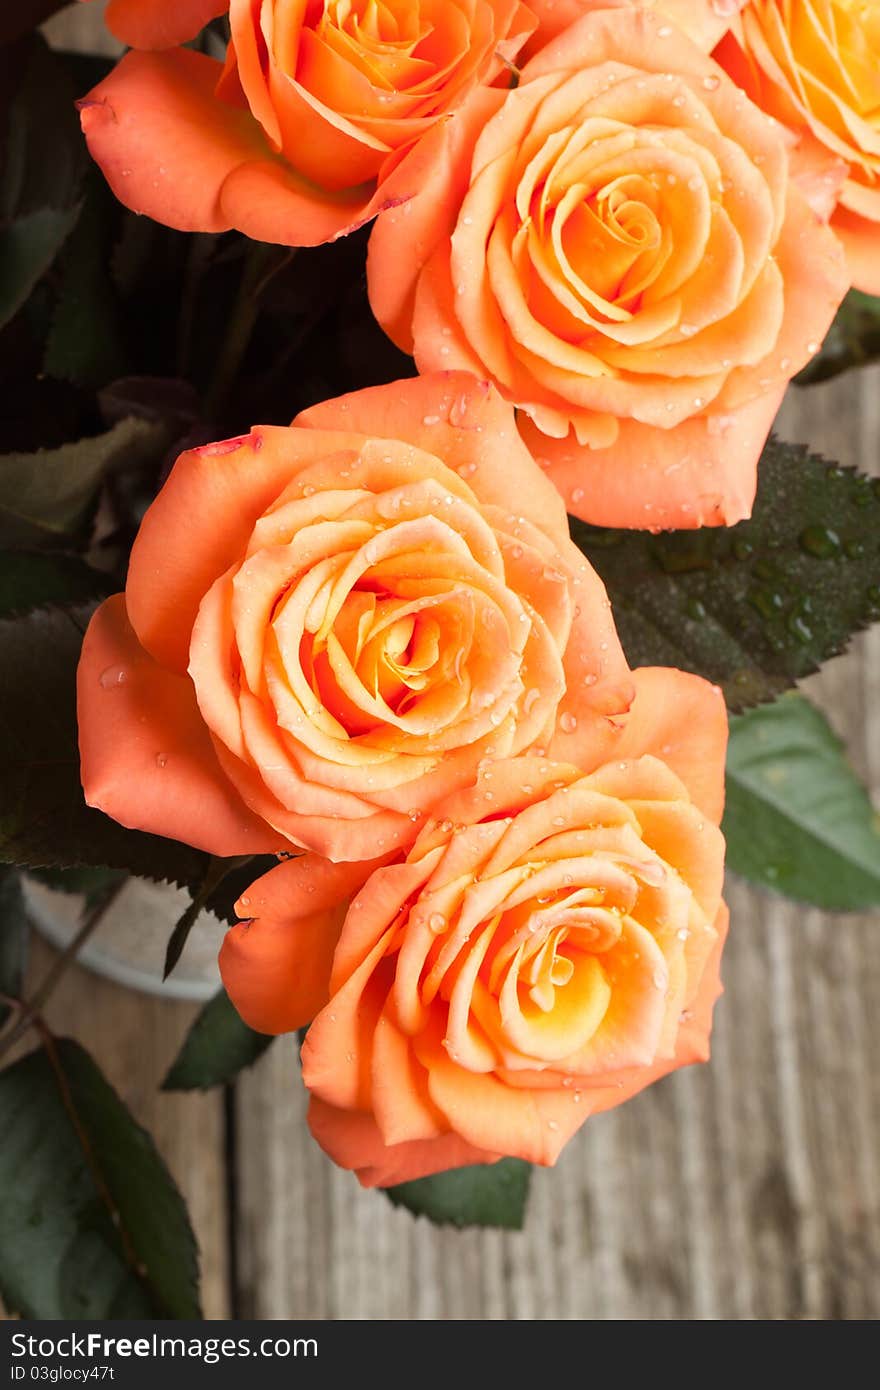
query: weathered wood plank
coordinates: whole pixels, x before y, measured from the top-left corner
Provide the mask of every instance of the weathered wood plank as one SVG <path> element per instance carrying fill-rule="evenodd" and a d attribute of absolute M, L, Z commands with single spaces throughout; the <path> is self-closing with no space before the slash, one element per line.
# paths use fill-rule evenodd
<path fill-rule="evenodd" d="M 241 1312 L 257 1317 L 549 1319 L 626 1318 L 866 1318 L 880 1315 L 880 1096 L 875 1062 L 880 1046 L 880 920 L 822 914 L 731 882 L 732 931 L 724 969 L 726 995 L 718 1009 L 713 1061 L 668 1078 L 616 1112 L 590 1119 L 553 1172 L 536 1172 L 527 1227 L 523 1234 L 442 1231 L 411 1218 L 327 1163 L 308 1138 L 294 1045 L 282 1039 L 238 1086 L 238 1229 Z M 880 372 L 874 370 L 789 397 L 780 430 L 844 462 L 876 463 L 880 444 Z M 875 630 L 806 685 L 848 741 L 853 761 L 880 794 L 880 633 Z"/>

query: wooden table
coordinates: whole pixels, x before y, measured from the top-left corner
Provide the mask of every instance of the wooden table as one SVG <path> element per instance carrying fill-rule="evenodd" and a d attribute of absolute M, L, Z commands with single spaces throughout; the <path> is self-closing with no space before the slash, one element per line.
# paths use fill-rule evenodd
<path fill-rule="evenodd" d="M 77 969 L 68 974 L 48 1013 L 53 1027 L 68 1030 L 92 1049 L 135 1113 L 150 1128 L 189 1201 L 201 1248 L 207 1316 L 424 1319 L 871 1318 L 880 1312 L 880 917 L 834 916 L 783 901 L 730 879 L 732 922 L 711 1063 L 670 1076 L 619 1110 L 591 1119 L 552 1171 L 536 1171 L 527 1226 L 523 1234 L 440 1230 L 397 1209 L 325 1160 L 307 1134 L 294 1042 L 283 1038 L 228 1093 L 181 1097 L 155 1091 L 194 1012 L 188 1007 L 138 996 Z M 880 370 L 868 370 L 805 392 L 791 392 L 780 421 L 781 432 L 839 460 L 880 471 Z M 852 761 L 880 796 L 880 630 L 874 629 L 806 685 L 848 744 Z M 81 35 L 99 16 L 92 5 L 60 17 L 52 32 Z M 35 974 L 43 970 L 50 950 L 38 947 Z"/>

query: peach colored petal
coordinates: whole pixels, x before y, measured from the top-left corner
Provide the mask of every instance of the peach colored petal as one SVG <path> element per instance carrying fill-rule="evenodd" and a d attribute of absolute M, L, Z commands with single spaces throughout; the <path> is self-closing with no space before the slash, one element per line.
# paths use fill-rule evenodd
<path fill-rule="evenodd" d="M 833 232 L 811 208 L 798 188 L 792 184 L 788 191 L 784 226 L 775 250 L 776 262 L 784 282 L 784 316 L 776 342 L 771 352 L 753 364 L 733 370 L 717 402 L 721 410 L 735 409 L 763 393 L 774 394 L 784 389 L 790 378 L 815 356 L 850 285 L 850 271 L 840 242 Z"/>
<path fill-rule="evenodd" d="M 643 7 L 651 9 L 674 23 L 706 52 L 710 51 L 724 34 L 733 15 L 748 0 L 731 0 L 730 4 L 713 4 L 711 0 L 639 0 Z M 527 57 L 583 15 L 595 9 L 631 8 L 633 0 L 530 0 L 530 7 L 536 15 L 539 27 L 526 49 Z"/>
<path fill-rule="evenodd" d="M 412 352 L 412 316 L 418 275 L 439 242 L 451 233 L 455 222 L 455 210 L 466 192 L 473 144 L 480 129 L 504 101 L 504 90 L 479 88 L 450 121 L 442 121 L 431 138 L 438 144 L 437 157 L 413 198 L 380 214 L 370 236 L 367 266 L 370 302 L 374 315 L 393 341 L 404 351 Z"/>
<path fill-rule="evenodd" d="M 670 668 L 642 667 L 633 672 L 636 693 L 614 753 L 614 757 L 637 759 L 648 753 L 664 762 L 681 778 L 693 801 L 714 825 L 720 823 L 724 802 L 724 771 L 728 732 L 727 712 L 721 690 L 700 677 Z"/>
<path fill-rule="evenodd" d="M 297 472 L 329 448 L 327 441 L 317 434 L 270 427 L 260 427 L 240 439 L 204 446 L 182 454 L 143 520 L 131 554 L 126 591 L 130 619 L 145 647 L 162 663 L 180 672 L 186 671 L 191 633 L 200 602 L 213 583 L 244 553 L 253 524 Z"/>
<path fill-rule="evenodd" d="M 865 293 L 880 296 L 880 228 L 877 223 L 869 221 L 839 206 L 832 219 L 832 228 L 843 244 L 853 286 Z"/>
<path fill-rule="evenodd" d="M 324 1151 L 342 1168 L 354 1169 L 363 1187 L 390 1186 L 414 1180 L 434 1173 L 473 1164 L 497 1161 L 498 1155 L 477 1149 L 455 1134 L 448 1133 L 434 1139 L 424 1139 L 386 1146 L 373 1116 L 363 1112 L 342 1110 L 313 1097 L 309 1106 L 308 1121 L 311 1132 Z"/>
<path fill-rule="evenodd" d="M 177 0 L 169 6 L 168 0 L 110 0 L 105 13 L 105 22 L 112 33 L 125 44 L 135 49 L 163 49 L 170 48 L 194 38 L 209 21 L 225 13 L 230 0 Z"/>
<path fill-rule="evenodd" d="M 621 420 L 616 444 L 600 450 L 579 445 L 573 436 L 558 440 L 541 433 L 524 414 L 518 422 L 524 441 L 555 482 L 571 513 L 595 525 L 642 529 L 693 528 L 705 525 L 732 525 L 750 515 L 756 487 L 758 459 L 782 400 L 783 390 L 778 387 L 734 410 L 694 417 L 669 430 L 656 429 L 631 420 Z"/>
<path fill-rule="evenodd" d="M 311 1092 L 329 1103 L 348 1109 L 368 1109 L 371 1104 L 373 1037 L 385 1006 L 391 979 L 390 962 L 383 960 L 394 930 L 390 927 L 341 987 L 333 992 L 327 1005 L 313 1021 L 302 1047 L 303 1080 Z"/>
<path fill-rule="evenodd" d="M 249 919 L 228 929 L 222 945 L 218 962 L 226 991 L 243 1020 L 258 1031 L 272 1034 L 292 1031 L 309 1023 L 326 1004 L 333 955 L 349 900 L 380 861 L 333 865 L 309 853 L 279 865 L 254 883 L 236 905 L 236 912 Z"/>
<path fill-rule="evenodd" d="M 175 838 L 219 856 L 268 853 L 284 848 L 284 841 L 246 807 L 221 771 L 197 705 L 191 680 L 161 669 L 140 645 L 127 616 L 123 594 L 107 600 L 92 617 L 84 642 L 77 675 L 81 775 L 87 802 L 131 828 Z"/>
<path fill-rule="evenodd" d="M 436 1139 L 445 1132 L 442 1116 L 429 1099 L 426 1075 L 414 1057 L 409 1041 L 390 1018 L 387 1009 L 378 1021 L 373 1037 L 371 1102 L 376 1121 L 384 1142 L 389 1146 L 417 1140 Z"/>
<path fill-rule="evenodd" d="M 221 194 L 225 180 L 237 168 L 267 152 L 259 128 L 248 113 L 216 100 L 214 92 L 222 67 L 218 61 L 188 49 L 175 49 L 162 53 L 130 52 L 80 103 L 82 126 L 91 154 L 101 168 L 116 197 L 129 209 L 184 231 L 222 232 L 234 225 L 222 207 Z"/>
<path fill-rule="evenodd" d="M 524 84 L 562 69 L 576 70 L 586 64 L 587 55 L 590 66 L 610 59 L 650 71 L 674 70 L 679 75 L 700 76 L 717 71 L 708 55 L 711 44 L 697 44 L 695 35 L 689 36 L 686 26 L 680 29 L 669 23 L 664 9 L 670 0 L 662 0 L 650 9 L 642 4 L 623 3 L 612 6 L 592 0 L 582 5 L 576 0 L 580 15 L 544 44 L 524 67 L 522 76 Z M 706 14 L 707 0 L 695 0 L 691 7 L 693 14 Z M 671 0 L 684 10 L 690 0 Z"/>
<path fill-rule="evenodd" d="M 290 843 L 313 851 L 335 862 L 366 860 L 375 857 L 376 851 L 385 852 L 404 847 L 412 838 L 415 827 L 408 817 L 391 811 L 378 810 L 354 820 L 346 821 L 337 814 L 303 814 L 282 804 L 269 790 L 258 771 L 236 758 L 218 741 L 215 745 L 215 754 L 225 773 L 247 806 Z M 318 781 L 314 791 L 324 793 L 325 789 Z M 303 782 L 304 797 L 307 790 Z"/>
<path fill-rule="evenodd" d="M 410 201 L 429 178 L 442 153 L 439 127 L 435 127 L 419 140 L 406 157 L 388 156 L 376 180 L 336 193 L 312 184 L 283 162 L 261 159 L 239 164 L 224 182 L 221 197 L 223 211 L 230 223 L 253 239 L 302 246 L 316 245 L 346 235 L 385 210 Z"/>
<path fill-rule="evenodd" d="M 614 1075 L 612 1085 L 603 1088 L 600 1078 L 598 1087 L 585 1092 L 593 1114 L 617 1107 L 671 1071 L 685 1065 L 708 1060 L 714 1006 L 722 991 L 720 979 L 720 962 L 729 922 L 729 911 L 722 903 L 715 923 L 716 939 L 710 959 L 700 980 L 697 993 L 683 1012 L 674 1058 L 661 1060 L 650 1067 L 623 1071 Z"/>
<path fill-rule="evenodd" d="M 508 512 L 511 500 L 520 491 L 529 498 L 528 519 L 561 543 L 567 536 L 567 522 L 557 494 L 532 464 L 532 460 L 518 446 L 513 411 L 489 384 L 459 373 L 436 372 L 388 386 L 369 388 L 308 409 L 297 417 L 293 424 L 324 430 L 355 429 L 375 438 L 402 439 L 443 460 L 450 468 L 464 476 L 470 489 L 481 502 L 502 506 Z"/>

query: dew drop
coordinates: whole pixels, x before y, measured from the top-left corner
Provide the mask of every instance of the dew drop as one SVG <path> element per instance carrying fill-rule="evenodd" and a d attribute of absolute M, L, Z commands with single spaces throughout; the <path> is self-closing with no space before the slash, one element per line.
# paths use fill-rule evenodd
<path fill-rule="evenodd" d="M 101 674 L 98 681 L 103 689 L 113 689 L 118 687 L 126 682 L 128 674 L 126 668 L 120 665 L 114 665 L 106 668 Z"/>
<path fill-rule="evenodd" d="M 161 769 L 167 765 L 168 761 L 168 756 L 162 753 L 157 753 L 155 759 L 157 766 Z"/>
<path fill-rule="evenodd" d="M 830 558 L 839 553 L 841 545 L 839 535 L 829 528 L 821 525 L 812 525 L 804 529 L 799 536 L 799 544 L 807 553 L 817 558 Z"/>
<path fill-rule="evenodd" d="M 720 77 L 717 75 L 712 74 L 705 76 L 702 80 L 702 85 L 705 90 L 710 91 L 714 91 L 718 89 L 720 85 Z"/>
<path fill-rule="evenodd" d="M 565 733 L 570 734 L 574 733 L 577 728 L 577 718 L 571 712 L 567 711 L 562 714 L 560 721 L 560 726 Z"/>
<path fill-rule="evenodd" d="M 436 934 L 440 934 L 446 929 L 446 919 L 444 915 L 438 912 L 431 914 L 428 920 L 428 925 L 432 933 Z"/>

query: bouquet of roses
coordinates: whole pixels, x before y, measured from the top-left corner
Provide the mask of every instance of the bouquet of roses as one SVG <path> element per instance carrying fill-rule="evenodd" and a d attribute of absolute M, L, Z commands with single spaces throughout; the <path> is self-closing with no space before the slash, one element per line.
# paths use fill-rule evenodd
<path fill-rule="evenodd" d="M 230 922 L 219 955 L 225 992 L 208 1006 L 175 1069 L 181 1086 L 224 1081 L 278 1034 L 300 1031 L 311 1132 L 332 1160 L 420 1211 L 451 1213 L 445 1174 L 471 1167 L 487 1202 L 529 1164 L 552 1164 L 580 1125 L 676 1068 L 706 1058 L 729 917 L 721 895 L 726 843 L 732 868 L 794 897 L 842 909 L 880 902 L 876 832 L 867 800 L 817 713 L 786 691 L 880 613 L 879 492 L 869 479 L 769 436 L 786 388 L 867 360 L 880 346 L 880 13 L 869 3 L 773 0 L 110 0 L 106 24 L 130 50 L 117 62 L 53 53 L 29 28 L 27 3 L 0 25 L 10 116 L 3 181 L 2 314 L 12 418 L 0 463 L 3 761 L 0 858 L 93 896 L 82 939 L 127 873 L 187 885 L 194 901 L 169 938 L 169 971 L 204 906 Z M 84 1051 L 43 1031 L 39 1048 L 0 1074 L 0 1114 L 74 1110 L 100 1165 L 111 1112 L 116 1129 L 100 1182 L 129 1225 L 125 1242 L 107 1228 L 105 1258 L 137 1263 L 132 1304 L 185 1317 L 194 1295 L 169 1281 L 112 1156 L 140 1143 L 144 1189 L 162 1193 L 166 1237 L 187 1220 L 160 1162 Z M 2 966 L 9 1043 L 40 1019 L 22 991 L 13 925 Z M 14 1308 L 58 1316 L 12 1256 L 0 1250 L 0 1288 Z M 846 860 L 814 850 L 832 822 L 857 848 Z M 18 868 L 2 886 L 21 933 Z"/>

